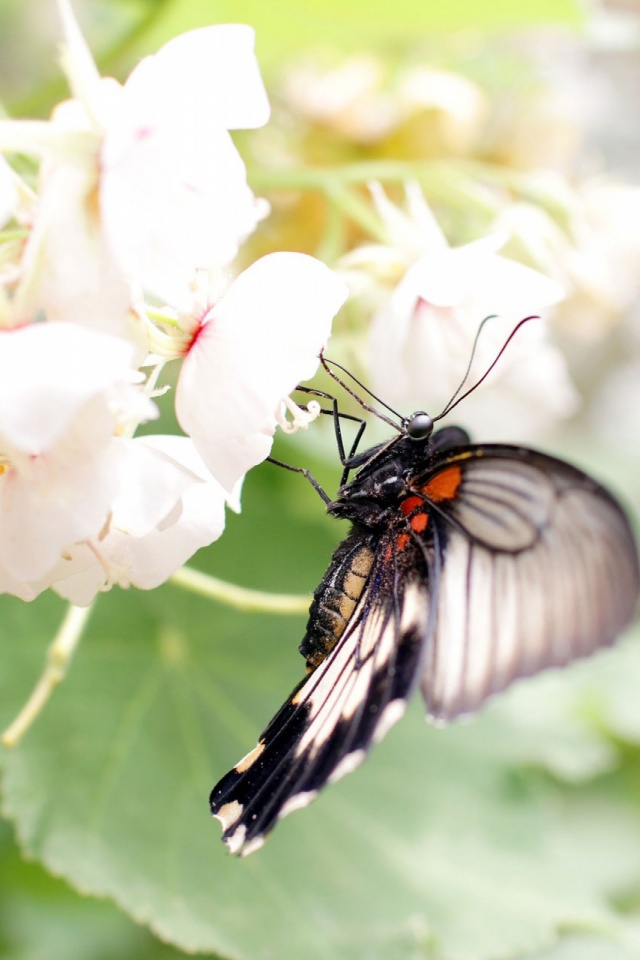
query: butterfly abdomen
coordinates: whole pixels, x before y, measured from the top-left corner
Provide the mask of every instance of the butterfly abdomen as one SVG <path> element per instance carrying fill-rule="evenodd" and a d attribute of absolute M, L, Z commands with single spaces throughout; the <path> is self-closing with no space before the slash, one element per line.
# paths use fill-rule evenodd
<path fill-rule="evenodd" d="M 340 544 L 334 554 L 328 569 L 315 593 L 311 606 L 307 630 L 299 649 L 307 661 L 307 666 L 312 669 L 319 665 L 328 655 L 341 637 L 364 589 L 373 563 L 374 553 L 367 534 L 359 528 L 355 528 L 347 539 Z"/>

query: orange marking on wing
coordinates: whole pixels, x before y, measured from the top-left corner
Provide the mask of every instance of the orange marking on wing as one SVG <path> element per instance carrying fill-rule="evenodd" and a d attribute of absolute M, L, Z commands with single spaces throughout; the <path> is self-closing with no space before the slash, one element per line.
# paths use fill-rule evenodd
<path fill-rule="evenodd" d="M 424 502 L 419 496 L 411 496 L 400 502 L 400 507 L 401 511 L 406 518 L 414 509 L 421 506 Z"/>
<path fill-rule="evenodd" d="M 455 496 L 462 480 L 462 472 L 460 466 L 455 465 L 446 468 L 432 478 L 422 489 L 424 493 L 431 501 L 436 502 L 453 499 Z"/>
<path fill-rule="evenodd" d="M 426 529 L 428 522 L 428 517 L 425 512 L 421 512 L 414 515 L 409 522 L 411 527 L 415 532 L 420 533 Z"/>
<path fill-rule="evenodd" d="M 397 538 L 396 545 L 398 551 L 402 551 L 407 545 L 410 539 L 410 535 L 406 532 L 402 532 Z"/>

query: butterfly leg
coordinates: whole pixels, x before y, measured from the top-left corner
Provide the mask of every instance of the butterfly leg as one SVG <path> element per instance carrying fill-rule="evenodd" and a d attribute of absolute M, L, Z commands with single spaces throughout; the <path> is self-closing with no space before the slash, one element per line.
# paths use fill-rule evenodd
<path fill-rule="evenodd" d="M 326 492 L 308 469 L 287 464 L 270 456 L 265 459 L 271 463 L 288 470 L 303 475 L 311 484 L 322 499 L 325 504 L 329 504 L 331 499 Z"/>
<path fill-rule="evenodd" d="M 332 406 L 331 410 L 321 409 L 322 414 L 333 416 L 334 428 L 340 461 L 344 468 L 343 474 L 341 478 L 341 485 L 346 484 L 351 466 L 351 462 L 357 451 L 366 426 L 366 421 L 359 417 L 339 411 L 337 398 L 332 395 L 313 388 L 300 387 L 296 390 L 331 401 Z M 348 453 L 345 452 L 345 447 L 340 423 L 341 419 L 352 421 L 358 424 L 357 432 Z"/>

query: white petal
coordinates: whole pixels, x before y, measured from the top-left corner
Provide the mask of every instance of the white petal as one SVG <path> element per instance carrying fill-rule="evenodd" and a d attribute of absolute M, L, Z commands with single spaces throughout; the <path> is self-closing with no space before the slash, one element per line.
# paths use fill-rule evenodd
<path fill-rule="evenodd" d="M 98 592 L 108 589 L 115 584 L 151 589 L 163 582 L 197 550 L 217 539 L 223 531 L 225 493 L 217 482 L 213 480 L 187 437 L 150 436 L 126 442 L 127 451 L 119 477 L 120 488 L 114 503 L 114 512 L 107 531 L 93 547 L 79 543 L 68 550 L 68 559 L 60 561 L 47 576 L 54 590 L 73 603 L 87 606 Z M 135 521 L 134 526 L 139 530 L 148 528 L 138 535 L 123 526 L 123 519 L 136 515 L 136 501 L 144 523 Z M 144 503 L 145 492 L 154 500 L 150 509 Z M 157 482 L 163 491 L 158 495 L 151 489 Z M 144 462 L 154 472 L 145 475 Z M 142 484 L 137 492 L 131 488 L 136 484 Z M 153 524 L 148 526 L 153 514 Z"/>
<path fill-rule="evenodd" d="M 77 162 L 95 156 L 99 141 L 95 132 L 88 129 L 80 129 L 74 130 L 62 129 L 57 125 L 49 121 L 21 120 L 0 120 L 0 149 L 9 152 L 22 152 L 40 157 L 52 156 Z"/>
<path fill-rule="evenodd" d="M 506 236 L 496 234 L 463 246 L 423 256 L 410 270 L 407 275 L 412 277 L 417 294 L 428 302 L 440 306 L 452 306 L 460 304 L 482 281 L 482 277 L 495 257 L 496 251 L 506 242 Z M 491 288 L 496 295 L 500 295 L 500 290 Z"/>
<path fill-rule="evenodd" d="M 125 84 L 122 100 L 106 127 L 101 157 L 101 207 L 111 246 L 125 270 L 153 294 L 185 310 L 189 307 L 190 288 L 197 270 L 215 269 L 231 263 L 240 245 L 266 213 L 266 203 L 257 201 L 247 184 L 245 167 L 228 133 L 228 128 L 258 126 L 267 121 L 269 108 L 253 51 L 254 32 L 248 27 L 230 24 L 193 31 L 171 41 L 157 54 L 142 61 Z"/>
<path fill-rule="evenodd" d="M 502 256 L 497 255 L 487 258 L 484 264 L 484 268 L 478 272 L 471 294 L 474 300 L 486 306 L 490 312 L 524 316 L 534 314 L 562 300 L 565 294 L 561 285 L 535 270 Z"/>
<path fill-rule="evenodd" d="M 56 324 L 40 323 L 17 329 L 0 332 L 0 436 L 12 446 L 33 455 L 42 453 L 58 442 L 73 419 L 87 402 L 119 380 L 128 379 L 133 355 L 133 346 L 125 340 L 95 333 L 74 325 L 61 322 Z"/>
<path fill-rule="evenodd" d="M 68 0 L 57 0 L 58 7 L 64 33 L 64 43 L 62 55 L 62 65 L 74 95 L 83 102 L 90 112 L 96 94 L 101 82 L 101 78 L 89 48 L 83 36 Z"/>
<path fill-rule="evenodd" d="M 110 445 L 109 436 L 113 425 L 107 410 L 83 410 L 66 438 L 52 453 L 31 460 L 30 469 L 13 467 L 0 476 L 0 562 L 18 579 L 32 580 L 40 578 L 55 564 L 68 544 L 97 535 L 104 523 L 108 508 L 115 491 L 118 451 Z"/>
<path fill-rule="evenodd" d="M 134 538 L 139 538 L 149 533 L 171 512 L 187 488 L 194 483 L 200 483 L 202 479 L 162 450 L 159 444 L 155 445 L 152 438 L 143 438 L 125 439 L 113 441 L 122 447 L 122 455 L 118 465 L 117 492 L 111 503 L 111 527 Z M 183 440 L 185 444 L 190 444 L 185 438 L 175 437 L 176 441 Z"/>
<path fill-rule="evenodd" d="M 109 131 L 104 145 L 101 195 L 103 220 L 113 250 L 126 272 L 137 278 L 148 291 L 182 309 L 187 309 L 191 301 L 191 287 L 197 270 L 211 270 L 226 265 L 236 256 L 240 243 L 253 231 L 265 212 L 264 205 L 258 202 L 247 185 L 245 167 L 228 133 L 219 127 L 191 129 L 186 119 L 183 124 L 145 128 L 143 132 L 124 126 Z"/>
<path fill-rule="evenodd" d="M 448 249 L 447 242 L 438 223 L 423 197 L 418 184 L 411 182 L 407 184 L 406 189 L 409 213 L 405 213 L 395 204 L 390 201 L 379 183 L 374 181 L 368 185 L 377 212 L 383 221 L 387 232 L 390 245 L 407 253 L 434 253 Z"/>
<path fill-rule="evenodd" d="M 40 581 L 36 580 L 32 581 L 24 580 L 14 577 L 0 562 L 0 594 L 7 594 L 15 596 L 24 601 L 31 601 L 48 587 L 49 583 L 45 580 Z"/>
<path fill-rule="evenodd" d="M 328 339 L 333 318 L 348 295 L 345 283 L 320 262 L 303 254 L 277 253 L 262 258 L 241 274 L 218 304 L 210 312 L 183 364 L 176 393 L 176 409 L 180 425 L 191 437 L 209 469 L 229 493 L 243 473 L 269 455 L 276 424 L 276 410 L 281 399 L 292 391 L 299 382 L 309 379 L 317 369 L 319 353 Z"/>
<path fill-rule="evenodd" d="M 212 121 L 226 129 L 248 129 L 264 125 L 269 117 L 269 104 L 254 52 L 255 32 L 250 26 L 237 24 L 223 24 L 189 31 L 169 41 L 154 56 L 145 58 L 133 71 L 125 85 L 128 95 L 148 102 L 153 100 L 162 111 L 188 117 L 195 130 Z"/>
<path fill-rule="evenodd" d="M 146 346 L 140 333 L 133 328 L 131 317 L 132 291 L 122 269 L 105 242 L 97 200 L 96 170 L 58 162 L 46 164 L 33 227 L 24 255 L 22 277 L 14 302 L 14 314 L 17 322 L 29 322 L 41 312 L 50 320 L 64 320 L 117 336 L 137 338 L 139 345 L 139 360 L 146 355 Z"/>

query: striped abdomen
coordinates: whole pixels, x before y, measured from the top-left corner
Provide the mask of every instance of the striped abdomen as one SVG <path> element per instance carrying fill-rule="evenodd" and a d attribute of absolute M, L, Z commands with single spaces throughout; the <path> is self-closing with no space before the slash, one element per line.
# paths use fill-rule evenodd
<path fill-rule="evenodd" d="M 342 635 L 367 582 L 373 561 L 373 551 L 369 545 L 367 536 L 360 531 L 354 531 L 336 550 L 326 573 L 314 594 L 305 636 L 299 648 L 306 660 L 309 669 L 315 668 L 326 658 Z"/>

